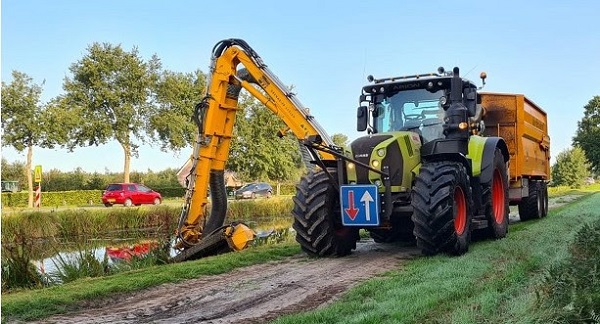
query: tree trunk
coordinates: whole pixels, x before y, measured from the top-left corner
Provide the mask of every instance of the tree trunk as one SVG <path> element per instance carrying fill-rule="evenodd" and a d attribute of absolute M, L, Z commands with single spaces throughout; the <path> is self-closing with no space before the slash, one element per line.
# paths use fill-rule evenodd
<path fill-rule="evenodd" d="M 27 178 L 28 190 L 28 207 L 31 208 L 33 207 L 33 182 L 32 173 L 31 171 L 33 151 L 33 146 L 29 145 L 27 149 L 27 154 L 26 163 L 24 169 L 25 174 Z"/>
<path fill-rule="evenodd" d="M 131 153 L 131 149 L 129 145 L 121 144 L 124 152 L 124 180 L 122 180 L 126 183 L 130 182 L 130 167 Z"/>

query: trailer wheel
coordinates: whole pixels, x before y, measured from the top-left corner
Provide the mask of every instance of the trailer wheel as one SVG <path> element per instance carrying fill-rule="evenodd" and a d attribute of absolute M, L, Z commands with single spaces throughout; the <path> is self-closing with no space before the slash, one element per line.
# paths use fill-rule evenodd
<path fill-rule="evenodd" d="M 415 226 L 414 233 L 417 240 L 417 245 L 425 255 L 433 255 L 439 252 L 445 252 L 457 255 L 465 253 L 468 249 L 471 233 L 470 227 L 472 216 L 471 206 L 472 202 L 471 188 L 469 182 L 469 177 L 465 168 L 460 162 L 431 162 L 421 166 L 419 175 L 417 177 L 412 193 L 412 204 L 414 211 L 412 218 Z"/>
<path fill-rule="evenodd" d="M 484 205 L 485 215 L 489 225 L 487 229 L 490 236 L 496 239 L 504 238 L 508 231 L 509 205 L 507 166 L 504 160 L 504 156 L 500 150 L 496 148 L 494 155 L 494 160 L 492 165 L 493 169 L 492 177 L 489 182 L 482 184 L 482 201 Z"/>
<path fill-rule="evenodd" d="M 311 256 L 346 256 L 356 247 L 356 242 L 359 238 L 359 229 L 354 227 L 344 227 L 341 220 L 339 196 L 338 192 L 330 182 L 329 178 L 323 170 L 310 170 L 308 174 L 302 177 L 300 183 L 296 186 L 297 192 L 293 199 L 294 203 L 293 211 L 294 221 L 293 227 L 296 232 L 296 240 L 301 246 L 302 250 Z M 329 170 L 337 180 L 337 173 L 335 169 Z"/>
<path fill-rule="evenodd" d="M 542 214 L 541 216 L 542 218 L 547 216 L 548 212 L 548 191 L 547 184 L 546 182 L 542 180 L 541 183 L 540 188 L 541 186 L 542 202 Z"/>
<path fill-rule="evenodd" d="M 541 184 L 543 182 L 536 180 L 529 180 L 529 196 L 524 198 L 519 202 L 518 206 L 518 210 L 521 221 L 525 221 L 544 217 L 543 214 L 544 199 L 542 195 Z"/>

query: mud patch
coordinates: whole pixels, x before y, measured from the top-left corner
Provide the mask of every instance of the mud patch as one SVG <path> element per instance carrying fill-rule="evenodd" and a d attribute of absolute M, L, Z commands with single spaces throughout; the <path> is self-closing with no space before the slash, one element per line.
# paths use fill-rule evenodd
<path fill-rule="evenodd" d="M 167 284 L 135 293 L 121 296 L 87 305 L 86 310 L 45 319 L 42 323 L 240 323 L 261 323 L 285 315 L 313 309 L 331 302 L 339 297 L 345 291 L 360 282 L 397 268 L 404 262 L 421 255 L 417 247 L 409 247 L 393 244 L 377 244 L 370 240 L 365 240 L 358 243 L 357 248 L 351 255 L 343 258 L 311 259 L 302 254 L 282 262 L 261 264 L 238 269 L 229 273 L 190 280 L 176 284 Z"/>

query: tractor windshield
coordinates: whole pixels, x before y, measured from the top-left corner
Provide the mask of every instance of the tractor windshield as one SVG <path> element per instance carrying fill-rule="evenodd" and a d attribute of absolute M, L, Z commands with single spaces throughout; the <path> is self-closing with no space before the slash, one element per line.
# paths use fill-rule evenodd
<path fill-rule="evenodd" d="M 377 112 L 376 123 L 377 132 L 406 131 L 416 131 L 422 135 L 425 143 L 433 139 L 443 137 L 442 132 L 441 134 L 444 112 L 439 103 L 440 97 L 444 96 L 444 91 L 430 92 L 424 89 L 409 90 L 401 91 L 391 96 L 383 97 L 382 101 L 376 103 Z"/>

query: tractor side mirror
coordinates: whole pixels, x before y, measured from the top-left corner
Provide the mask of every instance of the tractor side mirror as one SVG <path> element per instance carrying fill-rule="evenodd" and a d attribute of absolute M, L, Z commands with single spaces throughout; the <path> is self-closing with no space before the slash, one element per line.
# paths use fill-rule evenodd
<path fill-rule="evenodd" d="M 361 132 L 366 130 L 367 126 L 368 118 L 368 107 L 364 106 L 360 106 L 357 110 L 357 131 Z"/>

